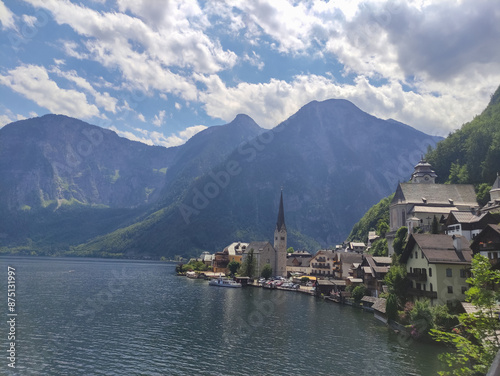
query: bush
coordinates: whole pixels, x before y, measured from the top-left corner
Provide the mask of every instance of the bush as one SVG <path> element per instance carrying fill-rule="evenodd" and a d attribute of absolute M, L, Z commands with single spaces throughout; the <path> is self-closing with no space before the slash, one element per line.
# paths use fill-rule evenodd
<path fill-rule="evenodd" d="M 355 302 L 358 303 L 359 303 L 364 296 L 367 295 L 368 291 L 364 285 L 359 285 L 354 288 L 351 295 Z"/>

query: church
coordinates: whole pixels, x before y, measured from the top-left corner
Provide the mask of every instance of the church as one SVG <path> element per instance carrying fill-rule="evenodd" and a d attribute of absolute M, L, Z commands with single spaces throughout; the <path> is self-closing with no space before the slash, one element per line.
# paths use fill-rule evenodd
<path fill-rule="evenodd" d="M 274 276 L 281 276 L 286 277 L 287 232 L 285 221 L 283 201 L 283 192 L 281 192 L 278 214 L 274 235 L 274 245 L 272 245 L 266 241 L 258 241 L 249 243 L 245 250 L 243 251 L 242 260 L 243 262 L 245 260 L 251 250 L 253 250 L 253 255 L 256 260 L 254 276 L 260 276 L 263 268 L 267 264 L 271 265 Z"/>
<path fill-rule="evenodd" d="M 403 226 L 407 226 L 410 234 L 419 229 L 429 233 L 435 217 L 439 222 L 443 218 L 447 218 L 451 212 L 474 212 L 479 209 L 474 188 L 472 184 L 435 184 L 437 174 L 432 170 L 432 166 L 422 158 L 416 166 L 409 182 L 405 183 L 399 183 L 394 196 L 390 204 L 390 231 L 386 235 L 388 241 L 389 255 L 394 254 L 393 241 L 397 230 Z"/>

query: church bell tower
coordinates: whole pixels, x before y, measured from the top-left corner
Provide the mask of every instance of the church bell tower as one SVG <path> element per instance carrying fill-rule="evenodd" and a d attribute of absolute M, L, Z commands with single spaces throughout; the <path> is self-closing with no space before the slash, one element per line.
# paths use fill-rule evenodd
<path fill-rule="evenodd" d="M 281 195 L 280 200 L 278 216 L 275 230 L 274 235 L 274 247 L 276 254 L 276 270 L 272 272 L 276 275 L 286 277 L 286 266 L 287 244 L 287 233 L 284 216 L 283 199 L 283 193 L 281 190 Z"/>

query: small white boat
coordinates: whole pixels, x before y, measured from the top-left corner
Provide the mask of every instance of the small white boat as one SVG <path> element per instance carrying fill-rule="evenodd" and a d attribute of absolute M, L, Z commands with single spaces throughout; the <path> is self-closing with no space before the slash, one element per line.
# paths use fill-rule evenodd
<path fill-rule="evenodd" d="M 218 279 L 213 279 L 209 281 L 209 285 L 214 286 L 225 287 L 236 288 L 240 288 L 242 287 L 241 283 L 229 279 L 217 278 Z"/>

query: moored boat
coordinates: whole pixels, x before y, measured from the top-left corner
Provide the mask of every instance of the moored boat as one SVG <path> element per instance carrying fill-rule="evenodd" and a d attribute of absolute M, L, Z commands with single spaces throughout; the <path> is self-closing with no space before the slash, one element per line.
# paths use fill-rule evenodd
<path fill-rule="evenodd" d="M 237 288 L 241 288 L 242 286 L 242 284 L 233 280 L 221 278 L 216 278 L 218 279 L 213 279 L 209 281 L 209 285 L 214 286 L 224 287 Z"/>

